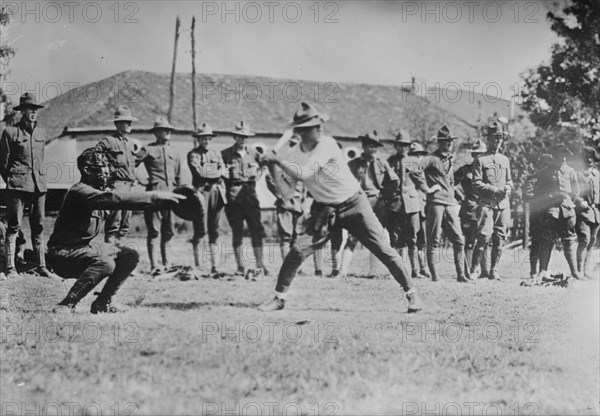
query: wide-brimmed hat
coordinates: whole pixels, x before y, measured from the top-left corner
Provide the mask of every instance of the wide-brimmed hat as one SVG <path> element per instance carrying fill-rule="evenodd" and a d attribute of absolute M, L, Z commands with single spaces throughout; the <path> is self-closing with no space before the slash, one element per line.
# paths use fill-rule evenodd
<path fill-rule="evenodd" d="M 394 144 L 405 144 L 410 145 L 411 143 L 410 135 L 407 131 L 403 130 L 398 133 L 395 138 Z"/>
<path fill-rule="evenodd" d="M 325 114 L 321 114 L 315 107 L 305 102 L 301 102 L 301 106 L 294 114 L 292 122 L 290 123 L 290 127 L 295 128 L 316 126 L 321 124 L 325 122 L 329 119 L 329 116 Z"/>
<path fill-rule="evenodd" d="M 492 122 L 491 124 L 487 126 L 486 133 L 486 137 L 495 136 L 499 137 L 504 138 L 506 137 L 503 126 L 500 122 Z"/>
<path fill-rule="evenodd" d="M 196 132 L 192 133 L 193 138 L 194 137 L 215 137 L 216 135 L 209 124 L 205 122 L 203 122 L 197 130 Z"/>
<path fill-rule="evenodd" d="M 18 111 L 27 108 L 44 108 L 44 106 L 36 102 L 36 100 L 35 95 L 32 94 L 28 92 L 26 92 L 20 97 L 20 101 L 18 106 L 14 107 L 14 110 Z"/>
<path fill-rule="evenodd" d="M 437 134 L 437 140 L 453 140 L 458 138 L 458 136 L 452 134 L 448 126 L 447 125 L 443 125 L 440 129 Z"/>
<path fill-rule="evenodd" d="M 476 153 L 485 153 L 487 150 L 487 146 L 485 142 L 480 139 L 470 145 L 469 151 L 471 154 Z"/>
<path fill-rule="evenodd" d="M 410 147 L 408 154 L 411 155 L 424 155 L 428 154 L 428 153 L 422 145 L 421 143 L 414 141 L 416 142 L 411 142 Z"/>
<path fill-rule="evenodd" d="M 364 135 L 359 136 L 358 139 L 360 139 L 362 143 L 367 143 L 376 145 L 378 147 L 383 147 L 383 143 L 382 145 L 381 140 L 378 136 L 378 132 L 374 130 L 372 133 L 368 133 Z"/>
<path fill-rule="evenodd" d="M 597 150 L 594 148 L 590 146 L 584 146 L 581 151 L 582 156 L 587 158 L 591 156 L 595 161 L 600 161 L 600 156 Z"/>
<path fill-rule="evenodd" d="M 155 131 L 160 129 L 172 131 L 174 129 L 170 124 L 167 118 L 166 118 L 162 116 L 158 116 L 155 120 L 154 125 L 152 130 Z"/>
<path fill-rule="evenodd" d="M 113 122 L 122 121 L 131 121 L 129 122 L 137 121 L 137 118 L 133 117 L 132 113 L 129 107 L 125 105 L 119 105 L 114 114 Z"/>
<path fill-rule="evenodd" d="M 187 185 L 176 187 L 173 191 L 174 193 L 185 196 L 186 199 L 173 204 L 170 208 L 180 218 L 187 221 L 201 220 L 204 218 L 205 208 L 204 199 L 201 194 L 197 192 Z"/>
<path fill-rule="evenodd" d="M 255 134 L 250 131 L 250 127 L 249 124 L 245 123 L 244 121 L 240 121 L 235 127 L 233 131 L 231 132 L 234 136 L 238 136 L 249 137 L 255 136 Z"/>

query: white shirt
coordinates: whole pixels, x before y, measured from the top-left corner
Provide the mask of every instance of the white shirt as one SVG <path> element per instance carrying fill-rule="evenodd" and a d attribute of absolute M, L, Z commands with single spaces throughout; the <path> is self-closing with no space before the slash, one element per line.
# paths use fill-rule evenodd
<path fill-rule="evenodd" d="M 298 174 L 292 175 L 304 183 L 307 189 L 316 201 L 325 204 L 336 204 L 346 201 L 360 190 L 360 185 L 352 174 L 336 141 L 330 136 L 322 135 L 317 144 L 311 151 L 303 151 L 300 143 L 289 150 L 283 163 Z"/>

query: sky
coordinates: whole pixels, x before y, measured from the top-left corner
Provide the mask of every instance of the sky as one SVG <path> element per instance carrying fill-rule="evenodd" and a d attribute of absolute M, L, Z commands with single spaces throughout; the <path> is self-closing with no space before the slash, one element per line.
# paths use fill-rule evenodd
<path fill-rule="evenodd" d="M 549 59 L 551 45 L 557 41 L 546 19 L 547 5 L 538 1 L 281 1 L 31 1 L 0 1 L 14 11 L 11 27 L 2 33 L 2 39 L 18 50 L 11 62 L 11 72 L 2 87 L 14 100 L 24 91 L 34 92 L 42 102 L 79 85 L 100 80 L 126 70 L 141 70 L 167 73 L 171 71 L 176 16 L 180 16 L 182 30 L 178 49 L 177 72 L 191 73 L 190 27 L 192 16 L 196 17 L 196 72 L 251 75 L 328 82 L 345 82 L 400 85 L 416 78 L 418 88 L 443 87 L 468 89 L 508 98 L 523 84 L 519 74 Z"/>

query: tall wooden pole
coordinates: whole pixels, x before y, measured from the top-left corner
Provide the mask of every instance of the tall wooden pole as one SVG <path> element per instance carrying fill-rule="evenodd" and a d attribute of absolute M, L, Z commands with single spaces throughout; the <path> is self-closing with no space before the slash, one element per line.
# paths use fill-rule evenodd
<path fill-rule="evenodd" d="M 174 103 L 174 94 L 175 96 L 174 87 L 175 76 L 177 53 L 177 48 L 179 35 L 180 25 L 180 19 L 177 15 L 176 24 L 174 50 L 172 68 L 170 84 L 170 97 L 169 102 L 168 119 L 170 123 L 172 119 L 172 114 Z"/>
<path fill-rule="evenodd" d="M 196 58 L 195 39 L 195 16 L 193 16 L 191 26 L 191 38 L 192 54 L 191 52 L 192 60 L 192 98 L 193 120 L 193 126 L 195 132 L 197 129 L 196 100 L 196 85 L 195 83 L 196 77 L 195 56 Z"/>

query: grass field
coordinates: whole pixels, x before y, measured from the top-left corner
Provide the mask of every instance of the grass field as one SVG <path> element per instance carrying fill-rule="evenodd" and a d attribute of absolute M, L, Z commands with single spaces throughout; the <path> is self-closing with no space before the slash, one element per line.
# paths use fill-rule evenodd
<path fill-rule="evenodd" d="M 155 281 L 143 272 L 149 268 L 144 253 L 138 274 L 126 282 L 117 300 L 133 307 L 128 313 L 92 317 L 88 312 L 92 296 L 85 299 L 74 314 L 52 314 L 53 307 L 66 293 L 72 281 L 53 282 L 26 275 L 19 281 L 0 281 L 0 398 L 2 415 L 49 414 L 157 415 L 294 414 L 321 415 L 392 414 L 548 415 L 598 414 L 599 364 L 598 280 L 580 282 L 570 289 L 519 286 L 528 273 L 527 259 L 519 252 L 507 252 L 501 266 L 503 282 L 481 281 L 472 286 L 455 283 L 451 263 L 442 259 L 445 282 L 414 281 L 428 308 L 420 314 L 406 314 L 406 301 L 398 285 L 390 277 L 333 279 L 302 275 L 294 283 L 285 311 L 260 313 L 254 307 L 271 296 L 280 260 L 277 249 L 269 260 L 270 276 L 256 283 L 239 278 Z M 189 265 L 191 250 L 182 238 L 174 243 L 176 261 Z M 366 273 L 370 259 L 366 250 L 358 250 L 353 263 L 353 273 Z M 560 253 L 556 252 L 554 270 L 566 267 Z M 231 253 L 224 268 L 233 272 L 234 264 Z M 313 270 L 311 260 L 303 270 Z M 133 241 L 143 247 L 143 239 Z"/>

